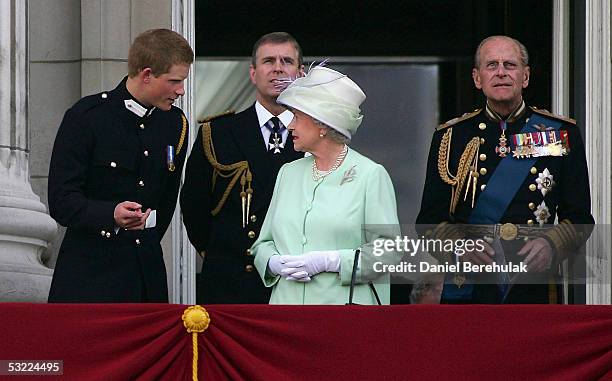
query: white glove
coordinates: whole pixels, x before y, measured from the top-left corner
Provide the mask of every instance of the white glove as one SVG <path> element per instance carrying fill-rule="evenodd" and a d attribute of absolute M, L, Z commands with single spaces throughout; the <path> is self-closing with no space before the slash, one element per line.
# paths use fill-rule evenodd
<path fill-rule="evenodd" d="M 281 270 L 281 275 L 287 275 L 287 280 L 298 280 L 306 276 L 311 277 L 322 272 L 339 272 L 340 268 L 340 257 L 339 252 L 334 250 L 335 251 L 314 251 L 308 252 L 303 255 L 293 256 L 288 256 L 291 260 L 285 263 L 288 269 Z M 297 279 L 289 279 L 290 277 Z"/>
<path fill-rule="evenodd" d="M 293 256 L 285 255 L 275 255 L 269 258 L 268 265 L 268 271 L 270 274 L 275 276 L 278 275 L 288 280 L 304 282 L 308 282 L 312 279 L 308 275 L 308 273 L 302 269 L 293 265 L 298 265 L 302 262 L 295 263 L 297 262 L 291 260 L 296 257 Z"/>

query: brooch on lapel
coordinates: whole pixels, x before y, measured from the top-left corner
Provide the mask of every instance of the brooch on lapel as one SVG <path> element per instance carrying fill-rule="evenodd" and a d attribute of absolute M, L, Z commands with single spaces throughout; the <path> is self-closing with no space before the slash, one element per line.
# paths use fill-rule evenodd
<path fill-rule="evenodd" d="M 352 167 L 344 172 L 342 179 L 340 183 L 340 186 L 344 184 L 345 183 L 353 181 L 356 175 L 355 166 L 357 165 L 353 165 Z"/>

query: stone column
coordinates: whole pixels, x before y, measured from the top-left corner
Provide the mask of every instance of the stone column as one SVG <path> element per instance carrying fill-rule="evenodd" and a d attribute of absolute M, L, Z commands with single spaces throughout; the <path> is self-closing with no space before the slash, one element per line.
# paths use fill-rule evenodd
<path fill-rule="evenodd" d="M 587 273 L 586 294 L 587 304 L 610 304 L 612 300 L 612 261 L 610 257 L 610 247 L 612 247 L 612 238 L 609 233 L 612 222 L 612 101 L 612 59 L 610 38 L 612 34 L 612 7 L 608 0 L 586 0 L 585 66 L 586 74 L 586 115 L 585 146 L 591 186 L 591 203 L 593 216 L 597 225 L 593 235 L 587 243 Z"/>
<path fill-rule="evenodd" d="M 27 108 L 27 68 L 26 64 L 27 8 L 28 2 L 21 0 L 2 0 L 0 4 L 0 99 L 0 302 L 15 301 L 46 302 L 53 271 L 41 263 L 41 256 L 48 243 L 55 235 L 57 228 L 56 224 L 46 212 L 46 208 L 32 190 L 29 179 Z"/>

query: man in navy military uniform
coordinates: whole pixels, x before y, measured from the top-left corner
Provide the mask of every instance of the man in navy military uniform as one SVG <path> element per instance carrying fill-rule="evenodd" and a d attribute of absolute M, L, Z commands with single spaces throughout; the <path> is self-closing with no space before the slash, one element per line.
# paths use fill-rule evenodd
<path fill-rule="evenodd" d="M 165 29 L 145 31 L 134 40 L 128 55 L 128 74 L 114 90 L 83 98 L 66 112 L 55 141 L 50 165 L 48 189 L 50 214 L 57 221 L 68 228 L 59 253 L 48 302 L 168 302 L 166 271 L 160 242 L 170 223 L 175 208 L 186 150 L 188 125 L 186 117 L 173 103 L 184 91 L 184 80 L 188 75 L 194 54 L 186 40 L 175 32 Z"/>
<path fill-rule="evenodd" d="M 549 292 L 549 277 L 556 274 L 561 261 L 574 253 L 585 239 L 581 234 L 583 224 L 592 224 L 588 175 L 583 142 L 575 121 L 527 106 L 521 93 L 529 84 L 530 72 L 527 49 L 518 41 L 507 36 L 492 36 L 482 41 L 476 52 L 473 73 L 474 84 L 486 97 L 486 107 L 450 121 L 437 128 L 432 141 L 420 213 L 416 224 L 431 224 L 427 237 L 456 239 L 471 235 L 486 239 L 483 251 L 468 251 L 463 256 L 441 255 L 442 261 L 488 264 L 503 261 L 523 262 L 527 267 L 528 275 L 519 275 L 520 281 L 512 281 L 507 277 L 500 281 L 499 274 L 475 276 L 482 284 L 471 284 L 469 274 L 448 274 L 442 297 L 443 302 L 472 303 L 547 303 L 557 298 Z M 553 226 L 556 217 L 560 223 Z"/>
<path fill-rule="evenodd" d="M 269 206 L 277 174 L 282 164 L 304 156 L 294 150 L 292 140 L 286 128 L 293 118 L 293 114 L 275 102 L 281 90 L 280 79 L 298 76 L 303 70 L 301 49 L 296 40 L 285 32 L 274 32 L 263 36 L 254 44 L 250 69 L 250 78 L 256 89 L 256 101 L 254 105 L 236 115 L 226 115 L 206 121 L 201 127 L 187 162 L 185 182 L 181 192 L 181 206 L 184 222 L 191 242 L 204 259 L 203 269 L 198 279 L 197 302 L 202 304 L 223 303 L 268 303 L 271 289 L 264 287 L 253 265 L 253 259 L 249 249 L 257 237 Z"/>

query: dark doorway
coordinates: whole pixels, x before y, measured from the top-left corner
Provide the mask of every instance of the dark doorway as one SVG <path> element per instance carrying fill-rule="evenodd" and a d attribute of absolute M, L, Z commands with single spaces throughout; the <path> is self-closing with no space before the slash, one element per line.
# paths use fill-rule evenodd
<path fill-rule="evenodd" d="M 439 117 L 442 122 L 482 105 L 482 97 L 474 90 L 470 75 L 473 54 L 479 41 L 490 35 L 507 34 L 523 42 L 529 50 L 532 78 L 525 96 L 527 103 L 550 109 L 551 99 L 552 0 L 445 0 L 361 1 L 345 0 L 309 2 L 298 1 L 286 3 L 268 0 L 209 0 L 196 2 L 196 52 L 198 56 L 213 57 L 242 57 L 250 55 L 252 45 L 260 35 L 273 31 L 288 31 L 299 41 L 306 56 L 331 57 L 440 57 Z"/>

